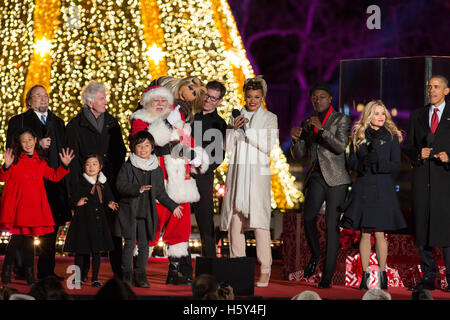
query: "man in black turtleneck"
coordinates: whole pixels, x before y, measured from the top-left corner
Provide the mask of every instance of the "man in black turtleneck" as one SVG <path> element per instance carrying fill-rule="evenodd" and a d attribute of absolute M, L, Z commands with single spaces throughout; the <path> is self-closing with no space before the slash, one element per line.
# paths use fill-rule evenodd
<path fill-rule="evenodd" d="M 341 113 L 334 111 L 331 105 L 332 93 L 328 84 L 320 82 L 309 91 L 314 109 L 312 116 L 304 121 L 301 126 L 292 128 L 291 133 L 293 140 L 291 144 L 291 152 L 294 158 L 299 160 L 309 153 L 310 159 L 305 181 L 304 225 L 306 238 L 312 254 L 310 261 L 304 271 L 304 277 L 309 278 L 314 274 L 321 257 L 321 252 L 316 223 L 318 213 L 324 201 L 326 202 L 326 256 L 324 262 L 322 279 L 317 287 L 322 288 L 330 288 L 335 268 L 339 246 L 339 223 L 340 214 L 338 207 L 345 199 L 347 188 L 351 181 L 345 165 L 345 152 L 349 138 L 351 122 L 349 117 Z"/>

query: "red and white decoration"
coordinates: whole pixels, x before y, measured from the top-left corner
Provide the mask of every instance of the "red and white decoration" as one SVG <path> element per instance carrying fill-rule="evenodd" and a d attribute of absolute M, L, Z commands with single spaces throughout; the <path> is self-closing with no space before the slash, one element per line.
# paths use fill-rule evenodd
<path fill-rule="evenodd" d="M 345 285 L 352 287 L 359 287 L 362 277 L 362 269 L 360 257 L 359 253 L 353 256 L 347 256 L 346 261 L 346 266 Z M 378 263 L 377 258 L 375 253 L 372 253 L 370 257 L 369 264 L 370 279 L 368 285 L 369 289 L 379 287 L 378 271 L 379 271 Z M 386 271 L 388 279 L 388 287 L 404 287 L 403 283 L 401 279 L 397 270 L 393 268 L 386 266 Z"/>

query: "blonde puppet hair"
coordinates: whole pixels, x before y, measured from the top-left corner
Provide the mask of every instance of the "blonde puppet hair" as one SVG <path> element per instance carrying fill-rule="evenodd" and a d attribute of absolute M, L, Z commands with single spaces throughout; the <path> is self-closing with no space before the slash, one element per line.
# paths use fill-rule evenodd
<path fill-rule="evenodd" d="M 403 140 L 402 134 L 393 121 L 391 116 L 388 110 L 384 104 L 381 100 L 373 100 L 365 105 L 360 118 L 352 128 L 351 139 L 355 149 L 358 149 L 361 144 L 365 141 L 365 131 L 369 126 L 376 106 L 383 106 L 386 117 L 385 121 L 384 126 L 391 135 L 398 137 L 399 142 Z"/>

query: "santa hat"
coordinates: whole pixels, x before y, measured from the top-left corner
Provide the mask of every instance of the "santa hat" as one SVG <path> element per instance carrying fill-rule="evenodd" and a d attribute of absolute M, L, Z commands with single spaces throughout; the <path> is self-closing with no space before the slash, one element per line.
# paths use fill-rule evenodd
<path fill-rule="evenodd" d="M 153 99 L 157 97 L 163 97 L 167 99 L 169 103 L 169 105 L 172 105 L 174 100 L 173 96 L 169 89 L 166 88 L 160 85 L 155 85 L 157 86 L 152 86 L 148 88 L 143 92 L 141 100 L 141 105 L 144 106 L 148 103 Z"/>

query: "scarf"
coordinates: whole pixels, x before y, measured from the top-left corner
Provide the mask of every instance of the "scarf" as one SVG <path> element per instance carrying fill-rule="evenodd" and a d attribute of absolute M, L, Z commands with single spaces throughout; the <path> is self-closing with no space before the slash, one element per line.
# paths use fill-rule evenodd
<path fill-rule="evenodd" d="M 90 194 L 93 195 L 95 194 L 95 191 L 97 191 L 100 203 L 103 203 L 102 192 L 103 185 L 106 181 L 107 180 L 103 173 L 101 171 L 98 175 L 97 179 L 96 181 L 85 173 L 83 173 L 83 177 L 91 184 L 93 185 L 91 189 Z"/>
<path fill-rule="evenodd" d="M 100 133 L 102 132 L 104 124 L 104 113 L 100 114 L 98 118 L 95 118 L 95 117 L 86 104 L 83 108 L 83 113 L 91 125 Z"/>
<path fill-rule="evenodd" d="M 369 126 L 365 131 L 365 137 L 367 141 L 371 143 L 374 148 L 378 148 L 382 143 L 382 140 L 388 141 L 390 136 L 389 132 L 384 126 L 379 128 L 380 129 L 376 130 Z"/>
<path fill-rule="evenodd" d="M 144 159 L 138 156 L 134 153 L 130 153 L 130 154 L 129 158 L 132 165 L 137 168 L 146 171 L 148 171 L 156 169 L 159 165 L 158 157 L 157 157 L 153 154 L 151 154 L 149 159 Z"/>

